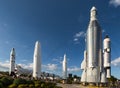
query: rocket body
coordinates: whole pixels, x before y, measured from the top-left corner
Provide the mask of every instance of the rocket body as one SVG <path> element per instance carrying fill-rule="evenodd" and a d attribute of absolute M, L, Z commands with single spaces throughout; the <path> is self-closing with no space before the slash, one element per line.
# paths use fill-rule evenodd
<path fill-rule="evenodd" d="M 81 69 L 83 70 L 87 68 L 87 53 L 85 49 L 84 54 L 84 59 L 81 64 Z"/>
<path fill-rule="evenodd" d="M 33 60 L 33 77 L 36 78 L 40 78 L 41 72 L 41 57 L 40 52 L 41 54 L 40 47 L 40 43 L 37 41 L 35 45 L 34 53 Z"/>
<path fill-rule="evenodd" d="M 103 48 L 104 56 L 103 54 L 104 60 L 104 67 L 106 70 L 106 71 L 107 75 L 106 73 L 107 78 L 110 78 L 111 76 L 111 42 L 109 37 L 108 36 L 107 34 L 103 42 Z"/>
<path fill-rule="evenodd" d="M 64 55 L 63 64 L 63 79 L 67 79 L 67 61 L 66 54 Z"/>
<path fill-rule="evenodd" d="M 81 82 L 86 82 L 87 78 L 87 53 L 85 49 L 84 54 L 84 59 L 82 63 L 81 64 L 81 68 L 83 71 L 81 78 Z"/>
<path fill-rule="evenodd" d="M 91 10 L 91 16 L 87 32 L 86 40 L 87 46 L 86 45 L 87 51 L 87 58 L 89 58 L 88 61 L 88 66 L 89 68 L 99 66 L 99 63 L 98 63 L 101 58 L 102 50 L 102 40 L 101 42 L 102 36 L 101 37 L 102 32 L 101 34 L 101 29 L 99 25 L 96 17 L 97 13 L 97 11 L 95 7 L 94 6 Z"/>
<path fill-rule="evenodd" d="M 14 75 L 15 71 L 15 49 L 13 47 L 10 54 L 10 64 L 9 71 L 9 75 Z"/>
<path fill-rule="evenodd" d="M 88 66 L 87 70 L 89 74 L 87 74 L 87 81 L 90 82 L 99 82 L 100 78 L 100 64 L 102 59 L 101 55 L 102 57 L 102 40 L 101 42 L 102 36 L 101 37 L 102 32 L 101 34 L 101 29 L 98 22 L 96 17 L 97 15 L 97 11 L 95 7 L 92 7 L 90 14 L 91 14 L 90 19 L 89 25 L 87 30 L 86 39 L 86 44 L 87 42 L 86 46 L 88 62 Z"/>
<path fill-rule="evenodd" d="M 92 8 L 90 12 L 90 20 L 86 34 L 86 54 L 84 51 L 84 59 L 81 65 L 81 68 L 83 71 L 81 78 L 81 82 L 94 83 L 105 83 L 107 82 L 107 78 L 110 78 L 110 53 L 111 55 L 110 46 L 111 48 L 110 43 L 110 38 L 106 37 L 104 40 L 103 45 L 103 50 L 102 47 L 102 31 L 97 19 L 97 11 L 95 7 L 92 7 Z M 101 52 L 104 50 L 104 53 Z"/>

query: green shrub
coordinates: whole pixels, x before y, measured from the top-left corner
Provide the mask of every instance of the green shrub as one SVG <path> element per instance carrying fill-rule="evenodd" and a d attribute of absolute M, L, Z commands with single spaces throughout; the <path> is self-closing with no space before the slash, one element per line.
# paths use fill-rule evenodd
<path fill-rule="evenodd" d="M 32 83 L 31 85 L 30 83 L 29 88 L 35 88 L 35 87 Z"/>
<path fill-rule="evenodd" d="M 16 84 L 12 84 L 7 87 L 9 88 L 17 88 L 17 85 Z"/>
<path fill-rule="evenodd" d="M 34 81 L 34 84 L 41 84 L 41 81 L 37 80 L 38 81 Z"/>
<path fill-rule="evenodd" d="M 27 80 L 27 84 L 33 84 L 35 83 L 31 80 Z"/>
<path fill-rule="evenodd" d="M 7 78 L 12 82 L 10 83 L 13 83 L 14 79 L 10 77 Z"/>
<path fill-rule="evenodd" d="M 53 87 L 56 88 L 61 88 L 63 87 L 57 86 Z"/>
<path fill-rule="evenodd" d="M 41 85 L 39 84 L 35 84 L 35 88 L 41 88 Z"/>
<path fill-rule="evenodd" d="M 4 77 L 0 79 L 3 84 L 3 86 L 7 86 L 13 83 L 13 79 L 12 79 L 8 77 Z"/>
<path fill-rule="evenodd" d="M 29 87 L 29 84 L 25 84 L 26 88 Z"/>
<path fill-rule="evenodd" d="M 2 77 L 4 76 L 0 76 L 0 79 L 4 78 Z"/>
<path fill-rule="evenodd" d="M 41 88 L 45 88 L 45 83 L 41 83 Z"/>
<path fill-rule="evenodd" d="M 18 79 L 15 79 L 13 83 L 18 85 L 22 84 L 26 84 L 28 82 L 26 80 L 21 78 L 16 78 Z"/>
<path fill-rule="evenodd" d="M 21 84 L 17 87 L 20 88 L 26 88 L 28 86 L 25 84 Z"/>
<path fill-rule="evenodd" d="M 0 81 L 0 88 L 4 88 L 2 83 Z"/>
<path fill-rule="evenodd" d="M 0 78 L 0 83 L 3 83 L 1 80 Z"/>
<path fill-rule="evenodd" d="M 52 83 L 48 82 L 47 83 L 43 83 L 41 84 L 41 88 L 54 88 L 56 85 L 56 83 Z"/>

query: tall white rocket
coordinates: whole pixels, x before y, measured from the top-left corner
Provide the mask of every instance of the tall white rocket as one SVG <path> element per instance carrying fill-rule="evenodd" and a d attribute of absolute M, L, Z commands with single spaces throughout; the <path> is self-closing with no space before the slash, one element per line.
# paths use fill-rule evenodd
<path fill-rule="evenodd" d="M 67 61 L 66 54 L 64 54 L 64 57 L 62 65 L 63 63 L 63 79 L 67 79 Z"/>
<path fill-rule="evenodd" d="M 86 36 L 86 49 L 84 53 L 84 59 L 81 65 L 81 68 L 83 71 L 81 78 L 81 82 L 94 83 L 106 83 L 107 81 L 106 77 L 107 78 L 110 78 L 111 75 L 110 70 L 110 58 L 111 52 L 110 47 L 111 49 L 110 43 L 110 39 L 107 35 L 105 38 L 103 44 L 103 49 L 102 48 L 102 30 L 98 22 L 97 17 L 97 9 L 95 7 L 91 7 L 93 8 L 90 11 L 90 20 L 87 31 Z M 102 49 L 104 52 L 105 53 L 102 53 Z"/>
<path fill-rule="evenodd" d="M 93 6 L 90 12 L 90 20 L 89 25 L 87 30 L 86 39 L 86 44 L 87 42 L 86 47 L 87 51 L 88 65 L 88 70 L 87 70 L 89 74 L 87 74 L 87 81 L 90 82 L 99 82 L 100 80 L 100 72 L 102 56 L 102 33 L 101 28 L 98 22 L 97 17 L 97 9 L 94 7 Z"/>
<path fill-rule="evenodd" d="M 33 77 L 36 78 L 40 78 L 41 72 L 41 57 L 40 44 L 38 40 L 35 45 L 34 53 L 33 60 Z"/>
<path fill-rule="evenodd" d="M 9 71 L 9 75 L 14 75 L 15 73 L 15 49 L 13 47 L 10 54 L 10 64 Z"/>

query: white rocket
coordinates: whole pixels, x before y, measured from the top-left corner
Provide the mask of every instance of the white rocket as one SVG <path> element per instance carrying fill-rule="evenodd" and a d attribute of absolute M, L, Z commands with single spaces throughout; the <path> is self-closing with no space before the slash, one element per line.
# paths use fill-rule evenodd
<path fill-rule="evenodd" d="M 103 54 L 104 60 L 104 67 L 106 71 L 106 75 L 108 79 L 109 78 L 111 77 L 111 58 L 110 60 L 111 56 L 111 43 L 110 39 L 108 35 L 107 34 L 103 42 L 103 47 L 104 51 L 103 49 L 104 56 Z"/>
<path fill-rule="evenodd" d="M 86 41 L 87 45 L 86 43 L 87 52 L 88 64 L 87 73 L 90 73 L 88 74 L 87 75 L 87 82 L 99 82 L 100 80 L 100 62 L 102 59 L 102 40 L 101 40 L 102 38 L 101 33 L 102 35 L 101 29 L 98 23 L 97 18 L 97 9 L 94 7 L 92 7 L 90 14 L 90 20 L 87 32 L 86 39 Z"/>
<path fill-rule="evenodd" d="M 86 49 L 84 53 L 84 59 L 81 65 L 81 68 L 83 71 L 81 78 L 81 82 L 94 83 L 104 83 L 108 82 L 106 80 L 107 77 L 110 77 L 110 40 L 107 36 L 104 40 L 104 52 L 102 55 L 102 31 L 97 19 L 97 9 L 94 7 L 93 6 L 90 12 L 90 20 L 87 31 L 86 36 Z M 104 57 L 103 55 L 104 53 Z M 107 50 L 109 51 L 106 51 Z"/>
<path fill-rule="evenodd" d="M 35 45 L 34 53 L 33 60 L 33 77 L 36 78 L 40 78 L 41 74 L 41 57 L 40 44 L 38 40 Z"/>
<path fill-rule="evenodd" d="M 9 75 L 13 76 L 15 73 L 15 49 L 13 47 L 10 54 L 10 64 L 9 71 Z"/>
<path fill-rule="evenodd" d="M 67 79 L 67 61 L 66 54 L 64 54 L 64 59 L 62 65 L 63 63 L 63 79 Z"/>
<path fill-rule="evenodd" d="M 83 82 L 86 82 L 87 78 L 87 53 L 85 49 L 84 54 L 84 59 L 81 64 L 81 68 L 83 71 L 81 78 L 82 83 Z"/>

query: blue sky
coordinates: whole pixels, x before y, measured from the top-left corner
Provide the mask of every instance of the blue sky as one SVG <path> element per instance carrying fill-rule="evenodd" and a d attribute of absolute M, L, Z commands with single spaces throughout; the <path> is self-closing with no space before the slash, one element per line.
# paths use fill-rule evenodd
<path fill-rule="evenodd" d="M 92 6 L 96 6 L 96 7 L 98 11 L 98 19 L 102 29 L 103 29 L 103 39 L 106 34 L 110 36 L 112 43 L 112 58 L 111 56 L 112 64 L 112 74 L 116 77 L 120 78 L 120 51 L 119 53 L 120 45 L 119 47 L 120 41 L 119 39 L 120 35 L 120 30 L 119 32 L 120 26 L 120 0 L 103 0 L 105 1 L 99 0 L 53 0 L 5 0 L 1 0 L 0 5 L 0 70 L 7 70 L 9 66 L 9 60 L 11 48 L 15 47 L 16 53 L 16 64 L 18 64 L 24 67 L 25 68 L 32 69 L 32 65 L 34 48 L 35 43 L 37 40 L 40 41 L 41 45 L 42 63 L 42 71 L 53 73 L 53 72 L 59 75 L 61 75 L 62 71 L 62 67 L 61 62 L 63 59 L 63 55 L 66 53 L 68 60 L 68 73 L 72 73 L 81 76 L 82 69 L 81 71 L 80 69 L 80 65 L 83 59 L 83 53 L 85 48 L 84 37 L 89 21 L 89 13 Z"/>

